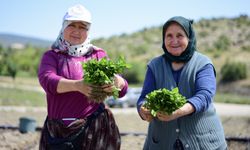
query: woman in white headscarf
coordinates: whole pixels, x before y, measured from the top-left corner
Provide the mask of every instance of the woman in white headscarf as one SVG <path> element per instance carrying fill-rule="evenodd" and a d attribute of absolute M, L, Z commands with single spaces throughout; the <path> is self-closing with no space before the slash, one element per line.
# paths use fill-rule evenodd
<path fill-rule="evenodd" d="M 100 59 L 107 56 L 106 52 L 102 49 L 91 45 L 88 37 L 88 33 L 91 23 L 91 16 L 89 11 L 81 5 L 76 5 L 69 8 L 64 17 L 63 20 L 62 28 L 57 39 L 53 44 L 51 49 L 45 52 L 40 63 L 38 76 L 40 84 L 46 92 L 48 116 L 45 122 L 41 137 L 39 149 L 43 150 L 46 149 L 71 149 L 88 150 L 92 149 L 97 150 L 115 150 L 120 149 L 120 134 L 111 111 L 105 107 L 103 103 L 99 103 L 92 101 L 89 97 L 94 94 L 93 86 L 85 84 L 83 81 L 84 71 L 81 64 L 91 59 Z M 120 89 L 119 97 L 125 96 L 128 86 L 127 81 L 120 76 L 116 75 L 115 78 L 115 83 L 98 87 L 94 87 L 105 91 L 110 92 L 114 86 Z"/>

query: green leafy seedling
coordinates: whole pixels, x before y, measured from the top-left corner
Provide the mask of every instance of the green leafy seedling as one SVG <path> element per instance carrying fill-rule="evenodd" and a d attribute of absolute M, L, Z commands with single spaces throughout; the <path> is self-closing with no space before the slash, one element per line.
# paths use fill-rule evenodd
<path fill-rule="evenodd" d="M 145 107 L 151 111 L 151 113 L 154 117 L 156 116 L 157 112 L 163 112 L 170 115 L 174 111 L 179 108 L 183 106 L 186 102 L 187 101 L 185 97 L 179 93 L 179 91 L 178 87 L 177 87 L 171 90 L 169 90 L 164 88 L 162 89 L 155 90 L 151 92 L 146 95 L 146 101 L 144 105 L 144 107 Z"/>

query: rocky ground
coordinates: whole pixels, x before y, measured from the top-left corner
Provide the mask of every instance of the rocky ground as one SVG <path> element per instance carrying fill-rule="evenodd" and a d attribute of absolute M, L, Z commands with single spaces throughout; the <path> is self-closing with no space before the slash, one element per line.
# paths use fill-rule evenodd
<path fill-rule="evenodd" d="M 141 150 L 144 142 L 145 136 L 147 129 L 147 123 L 141 120 L 136 113 L 135 108 L 130 109 L 112 109 L 113 112 L 121 133 L 122 133 L 122 141 L 121 150 Z M 18 130 L 4 129 L 0 129 L 0 150 L 37 150 L 40 133 L 39 131 L 31 133 L 22 134 Z M 46 115 L 46 108 L 11 108 L 5 108 L 7 107 L 0 109 L 0 125 L 13 126 L 17 127 L 19 124 L 19 119 L 24 116 L 27 117 L 35 118 L 37 123 L 38 128 L 42 126 L 44 119 Z M 250 138 L 250 116 L 241 114 L 242 115 L 231 115 L 229 113 L 222 113 L 222 109 L 219 112 L 224 128 L 226 136 L 229 137 L 246 138 L 246 137 Z M 228 141 L 229 150 L 250 150 L 250 141 L 246 142 Z M 249 107 L 241 109 L 243 110 L 246 109 L 246 114 Z"/>

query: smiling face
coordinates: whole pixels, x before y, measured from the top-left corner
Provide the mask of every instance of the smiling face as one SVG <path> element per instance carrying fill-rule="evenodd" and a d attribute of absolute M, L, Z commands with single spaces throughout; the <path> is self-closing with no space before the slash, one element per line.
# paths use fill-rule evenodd
<path fill-rule="evenodd" d="M 187 48 L 189 39 L 188 38 L 185 32 L 181 26 L 178 23 L 174 22 L 167 27 L 165 34 L 165 41 L 164 39 L 165 46 L 168 52 L 174 56 L 180 56 L 185 50 Z"/>
<path fill-rule="evenodd" d="M 79 22 L 74 22 L 70 24 L 65 28 L 64 33 L 64 39 L 72 45 L 82 44 L 86 39 L 88 34 L 88 30 L 87 25 L 83 24 L 85 23 Z"/>

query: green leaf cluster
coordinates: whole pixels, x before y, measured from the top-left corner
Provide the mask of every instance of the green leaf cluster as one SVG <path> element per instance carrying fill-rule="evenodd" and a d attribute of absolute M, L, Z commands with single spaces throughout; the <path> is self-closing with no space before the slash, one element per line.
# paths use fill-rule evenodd
<path fill-rule="evenodd" d="M 100 86 L 106 84 L 113 84 L 114 82 L 114 75 L 117 74 L 121 74 L 125 69 L 130 67 L 130 65 L 126 63 L 125 59 L 122 57 L 118 57 L 120 58 L 116 61 L 106 59 L 108 58 L 103 58 L 99 60 L 95 59 L 90 60 L 83 64 L 84 74 L 84 82 L 93 85 Z M 108 93 L 98 90 L 100 89 L 95 89 L 93 90 L 97 91 L 94 97 L 92 97 L 93 100 L 100 101 L 104 100 L 107 96 L 111 96 L 112 95 L 117 98 L 119 94 L 119 89 L 115 88 L 114 88 L 112 93 Z"/>
<path fill-rule="evenodd" d="M 179 92 L 179 91 L 178 87 L 177 87 L 171 90 L 169 90 L 164 88 L 162 89 L 155 90 L 151 92 L 146 95 L 146 101 L 144 105 L 144 107 L 145 107 L 150 110 L 152 115 L 155 116 L 156 116 L 157 112 L 163 112 L 168 114 L 172 114 L 172 112 L 184 105 L 186 102 L 186 98 L 182 95 Z"/>
<path fill-rule="evenodd" d="M 129 68 L 129 67 L 128 63 L 127 65 L 124 58 L 123 57 L 119 57 L 119 58 L 117 61 L 109 60 L 105 58 L 103 58 L 99 61 L 95 59 L 90 60 L 83 64 L 84 74 L 84 80 L 87 84 L 88 83 L 96 85 L 101 85 L 113 83 L 113 79 L 115 74 L 119 74 L 123 72 L 125 70 L 123 69 Z"/>

